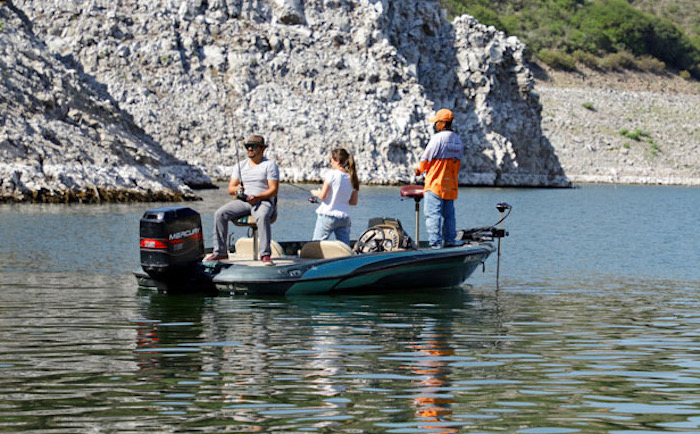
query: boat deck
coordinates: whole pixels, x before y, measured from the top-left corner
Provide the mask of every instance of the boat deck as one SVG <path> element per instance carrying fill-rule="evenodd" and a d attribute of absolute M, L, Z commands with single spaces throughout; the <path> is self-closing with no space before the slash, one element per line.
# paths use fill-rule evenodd
<path fill-rule="evenodd" d="M 287 242 L 281 242 L 271 241 L 271 256 L 276 266 L 292 265 L 320 259 L 324 259 L 347 256 L 351 256 L 353 253 L 349 246 L 339 241 L 333 240 L 323 240 L 325 241 Z M 218 261 L 224 264 L 252 266 L 265 266 L 259 259 L 252 259 L 258 256 L 254 253 L 253 239 L 244 237 L 239 239 L 236 243 L 233 251 L 229 253 L 229 258 Z"/>
<path fill-rule="evenodd" d="M 258 267 L 266 266 L 259 260 L 254 260 L 250 257 L 245 257 L 238 255 L 230 254 L 228 259 L 219 260 L 222 264 L 239 265 Z M 274 266 L 280 266 L 291 265 L 310 261 L 311 259 L 289 256 L 282 257 L 273 257 Z"/>

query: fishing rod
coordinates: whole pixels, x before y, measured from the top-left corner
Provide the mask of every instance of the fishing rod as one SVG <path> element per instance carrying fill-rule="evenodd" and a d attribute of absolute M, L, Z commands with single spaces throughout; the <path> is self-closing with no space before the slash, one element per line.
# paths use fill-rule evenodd
<path fill-rule="evenodd" d="M 309 196 L 308 201 L 311 203 L 319 203 L 319 199 L 316 197 L 312 195 L 311 191 L 295 184 L 290 183 L 286 185 L 289 185 L 302 191 L 306 192 Z"/>
<path fill-rule="evenodd" d="M 244 186 L 242 176 L 242 169 L 239 156 L 238 148 L 239 147 L 235 146 L 236 154 L 236 158 L 238 166 L 239 174 L 240 187 L 238 191 L 237 192 L 237 196 L 240 200 L 247 201 L 247 196 L 244 192 Z"/>

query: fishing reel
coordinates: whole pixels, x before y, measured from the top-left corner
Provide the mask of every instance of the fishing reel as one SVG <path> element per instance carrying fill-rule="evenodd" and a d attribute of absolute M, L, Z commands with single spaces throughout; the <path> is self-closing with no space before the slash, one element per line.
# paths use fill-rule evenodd
<path fill-rule="evenodd" d="M 248 197 L 249 196 L 245 194 L 243 189 L 239 189 L 236 194 L 236 197 L 241 200 L 247 202 Z"/>

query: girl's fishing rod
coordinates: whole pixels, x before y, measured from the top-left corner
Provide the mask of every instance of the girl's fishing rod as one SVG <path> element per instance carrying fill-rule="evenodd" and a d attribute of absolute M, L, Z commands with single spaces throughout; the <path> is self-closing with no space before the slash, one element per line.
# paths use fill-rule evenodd
<path fill-rule="evenodd" d="M 309 196 L 308 201 L 311 203 L 319 203 L 319 199 L 311 194 L 311 191 L 295 184 L 289 183 L 290 184 L 286 184 L 305 192 L 310 195 Z"/>

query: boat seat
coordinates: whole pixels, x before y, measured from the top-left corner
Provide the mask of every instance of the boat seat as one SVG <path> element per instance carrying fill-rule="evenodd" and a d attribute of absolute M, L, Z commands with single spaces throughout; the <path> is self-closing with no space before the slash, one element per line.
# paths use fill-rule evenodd
<path fill-rule="evenodd" d="M 401 187 L 400 192 L 400 196 L 403 198 L 410 198 L 414 199 L 415 203 L 415 229 L 414 233 L 415 245 L 419 247 L 420 241 L 420 202 L 424 196 L 424 185 L 417 185 L 414 184 L 410 185 L 405 185 Z"/>
<path fill-rule="evenodd" d="M 257 237 L 243 237 L 236 240 L 235 245 L 235 251 L 234 255 L 239 258 L 245 257 L 257 259 Z M 284 250 L 280 244 L 274 240 L 270 240 L 271 258 L 279 258 L 284 256 Z"/>
<path fill-rule="evenodd" d="M 302 247 L 299 255 L 301 258 L 316 259 L 334 258 L 348 256 L 352 255 L 352 249 L 346 244 L 337 240 L 322 240 L 320 241 L 312 241 L 305 243 Z"/>
<path fill-rule="evenodd" d="M 248 215 L 235 220 L 233 222 L 235 226 L 244 227 L 250 228 L 252 232 L 251 237 L 253 241 L 252 246 L 250 249 L 250 253 L 253 260 L 258 260 L 258 229 L 256 221 L 252 215 Z M 277 218 L 277 212 L 275 211 L 271 218 L 270 222 L 271 224 L 275 222 Z M 236 252 L 238 252 L 238 247 L 236 242 Z"/>

